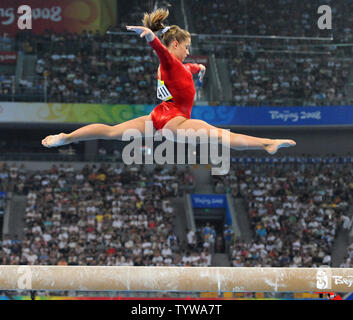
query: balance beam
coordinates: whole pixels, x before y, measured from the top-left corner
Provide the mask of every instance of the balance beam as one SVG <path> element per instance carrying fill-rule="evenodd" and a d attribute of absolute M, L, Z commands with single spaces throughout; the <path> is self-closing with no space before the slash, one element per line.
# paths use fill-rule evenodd
<path fill-rule="evenodd" d="M 196 292 L 316 292 L 320 291 L 345 292 L 353 292 L 353 268 L 281 268 L 269 267 L 265 268 L 251 267 L 162 267 L 148 266 L 144 267 L 126 266 L 37 266 L 0 265 L 0 290 L 44 290 L 57 291 L 64 290 L 87 291 L 179 291 Z"/>

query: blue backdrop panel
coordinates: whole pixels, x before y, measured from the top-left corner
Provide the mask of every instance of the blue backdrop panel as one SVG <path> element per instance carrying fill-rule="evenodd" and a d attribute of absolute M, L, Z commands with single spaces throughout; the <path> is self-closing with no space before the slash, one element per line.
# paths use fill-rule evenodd
<path fill-rule="evenodd" d="M 302 126 L 325 125 L 353 125 L 353 106 L 333 106 L 311 107 L 251 107 L 229 106 L 194 106 L 190 117 L 203 120 L 213 125 L 231 125 L 254 126 Z"/>
<path fill-rule="evenodd" d="M 227 199 L 225 194 L 191 194 L 191 199 L 193 208 L 225 208 L 226 210 L 226 221 L 228 225 L 232 225 L 232 221 L 230 213 Z"/>

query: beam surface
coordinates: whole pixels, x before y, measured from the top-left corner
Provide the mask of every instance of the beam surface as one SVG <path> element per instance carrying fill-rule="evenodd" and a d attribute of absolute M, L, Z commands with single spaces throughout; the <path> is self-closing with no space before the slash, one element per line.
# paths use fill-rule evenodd
<path fill-rule="evenodd" d="M 353 268 L 300 268 L 214 267 L 159 267 L 149 266 L 145 267 L 125 266 L 32 266 L 0 265 L 0 290 L 52 290 L 56 291 L 65 290 L 90 291 L 182 291 L 213 292 L 314 292 L 318 291 L 347 292 L 353 292 Z"/>

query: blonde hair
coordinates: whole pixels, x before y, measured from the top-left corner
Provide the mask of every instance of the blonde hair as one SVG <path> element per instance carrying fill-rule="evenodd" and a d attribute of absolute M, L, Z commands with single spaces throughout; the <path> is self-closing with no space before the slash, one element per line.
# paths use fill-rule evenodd
<path fill-rule="evenodd" d="M 165 9 L 157 9 L 150 13 L 145 13 L 142 22 L 144 26 L 150 29 L 154 32 L 162 30 L 166 27 L 163 22 L 169 15 L 169 10 Z M 182 42 L 192 37 L 189 32 L 183 29 L 176 25 L 172 25 L 169 30 L 166 31 L 161 37 L 164 44 L 168 47 L 172 41 L 177 40 L 178 42 Z"/>

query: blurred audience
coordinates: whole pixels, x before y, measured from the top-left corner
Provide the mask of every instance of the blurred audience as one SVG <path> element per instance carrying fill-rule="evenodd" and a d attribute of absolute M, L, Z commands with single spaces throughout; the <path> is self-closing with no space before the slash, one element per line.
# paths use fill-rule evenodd
<path fill-rule="evenodd" d="M 216 183 L 228 186 L 228 192 L 238 197 L 243 197 L 248 205 L 247 209 L 253 234 L 253 241 L 249 243 L 236 240 L 229 250 L 233 266 L 313 267 L 323 265 L 331 265 L 332 244 L 341 223 L 346 229 L 350 222 L 345 218 L 353 199 L 352 164 L 338 158 L 322 159 L 317 163 L 308 163 L 308 160 L 290 158 L 285 161 L 267 163 L 263 163 L 248 161 L 246 165 L 239 163 L 233 164 L 229 176 L 225 177 L 215 177 Z"/>
<path fill-rule="evenodd" d="M 23 165 L 19 168 L 15 165 L 8 166 L 5 162 L 0 171 L 0 185 L 3 190 L 27 195 L 27 206 L 25 216 L 24 238 L 20 241 L 5 238 L 2 244 L 1 257 L 2 264 L 85 265 L 175 265 L 205 266 L 210 264 L 210 255 L 207 249 L 203 246 L 184 251 L 181 244 L 174 231 L 174 210 L 168 198 L 181 194 L 187 185 L 181 185 L 182 177 L 189 177 L 193 175 L 189 169 L 177 171 L 175 166 L 169 170 L 157 165 L 152 172 L 145 171 L 144 167 L 132 166 L 126 167 L 101 164 L 100 166 L 86 166 L 81 170 L 76 170 L 69 164 L 53 165 L 51 169 L 32 172 L 26 170 Z"/>

